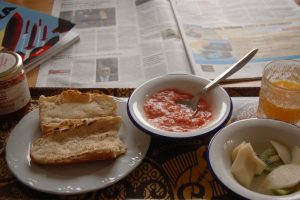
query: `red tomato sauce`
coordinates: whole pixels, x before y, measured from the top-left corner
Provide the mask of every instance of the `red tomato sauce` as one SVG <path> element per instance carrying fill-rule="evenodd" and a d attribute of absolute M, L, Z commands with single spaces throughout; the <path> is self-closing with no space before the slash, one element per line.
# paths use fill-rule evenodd
<path fill-rule="evenodd" d="M 184 99 L 191 99 L 193 96 L 189 94 L 179 91 L 175 89 L 165 89 L 167 90 L 160 91 L 148 97 L 143 105 L 144 107 L 145 114 L 150 124 L 156 127 L 167 131 L 180 132 L 185 132 L 193 130 L 204 126 L 212 119 L 212 115 L 210 107 L 204 99 L 201 99 L 198 105 L 199 110 L 194 117 L 192 110 L 186 106 L 178 103 L 176 101 Z"/>

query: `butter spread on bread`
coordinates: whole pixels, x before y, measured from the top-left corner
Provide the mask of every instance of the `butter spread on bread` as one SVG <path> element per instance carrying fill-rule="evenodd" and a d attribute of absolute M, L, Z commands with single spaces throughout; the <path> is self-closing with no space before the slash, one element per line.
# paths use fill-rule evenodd
<path fill-rule="evenodd" d="M 42 131 L 42 134 L 52 134 L 55 130 L 58 131 L 63 130 L 67 128 L 73 128 L 82 124 L 85 124 L 94 119 L 103 116 L 114 116 L 117 107 L 115 102 L 112 97 L 103 94 L 91 93 L 82 93 L 76 90 L 65 90 L 61 94 L 54 96 L 46 97 L 42 95 L 39 99 L 39 111 L 40 123 Z"/>

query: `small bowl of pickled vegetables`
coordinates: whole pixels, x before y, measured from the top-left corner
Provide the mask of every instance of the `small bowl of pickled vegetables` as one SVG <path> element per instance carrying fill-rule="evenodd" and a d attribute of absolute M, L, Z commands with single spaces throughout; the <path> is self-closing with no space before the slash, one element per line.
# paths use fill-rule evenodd
<path fill-rule="evenodd" d="M 212 139 L 209 145 L 208 152 L 208 161 L 210 169 L 216 178 L 228 189 L 240 196 L 249 199 L 290 199 L 300 199 L 300 128 L 285 122 L 269 119 L 259 119 L 253 118 L 234 122 L 219 131 Z"/>

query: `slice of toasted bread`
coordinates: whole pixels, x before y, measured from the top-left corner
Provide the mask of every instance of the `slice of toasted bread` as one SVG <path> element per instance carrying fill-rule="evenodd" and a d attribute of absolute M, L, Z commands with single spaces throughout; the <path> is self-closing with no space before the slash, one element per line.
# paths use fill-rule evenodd
<path fill-rule="evenodd" d="M 42 95 L 39 99 L 39 111 L 40 123 L 43 135 L 45 135 L 53 133 L 57 130 L 63 130 L 66 128 L 73 128 L 79 126 L 88 124 L 89 122 L 99 118 L 103 116 L 114 116 L 117 107 L 116 103 L 112 97 L 106 95 L 94 93 L 82 93 L 76 90 L 65 90 L 61 94 L 54 96 L 46 97 Z"/>
<path fill-rule="evenodd" d="M 91 93 L 83 93 L 73 90 L 66 90 L 59 95 L 47 97 L 41 96 L 39 100 L 40 106 L 40 123 L 42 131 L 42 136 L 33 143 L 30 149 L 30 156 L 33 162 L 41 164 L 62 164 L 82 162 L 98 160 L 114 159 L 126 152 L 126 145 L 120 139 L 117 132 L 121 125 L 123 119 L 119 116 L 115 115 L 116 107 L 116 103 L 113 98 L 106 95 Z"/>
<path fill-rule="evenodd" d="M 45 164 L 49 165 L 75 163 L 90 161 L 95 160 L 114 159 L 119 156 L 126 152 L 126 147 L 124 143 L 120 140 L 117 134 L 117 130 L 112 130 L 104 132 L 89 132 L 91 131 L 83 132 L 77 132 L 58 134 L 47 135 L 37 139 L 33 144 L 30 150 L 30 156 L 33 161 L 40 164 Z"/>

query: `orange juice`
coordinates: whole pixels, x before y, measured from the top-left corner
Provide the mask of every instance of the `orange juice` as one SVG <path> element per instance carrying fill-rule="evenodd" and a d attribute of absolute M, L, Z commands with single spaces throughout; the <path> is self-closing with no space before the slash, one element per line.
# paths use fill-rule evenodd
<path fill-rule="evenodd" d="M 281 102 L 284 100 L 279 100 L 279 96 L 282 96 L 282 94 L 275 94 L 271 96 L 267 97 L 264 94 L 264 92 L 261 92 L 259 105 L 264 113 L 267 117 L 284 121 L 292 123 L 297 123 L 300 119 L 300 98 L 298 99 L 292 99 L 291 101 L 297 102 L 296 103 L 296 105 L 291 106 L 291 102 Z M 295 82 L 285 80 L 283 81 L 278 81 L 271 83 L 275 86 L 285 89 L 291 90 L 296 93 L 299 92 L 299 96 L 300 94 L 300 84 Z M 281 93 L 283 92 L 285 91 L 281 91 Z"/>

